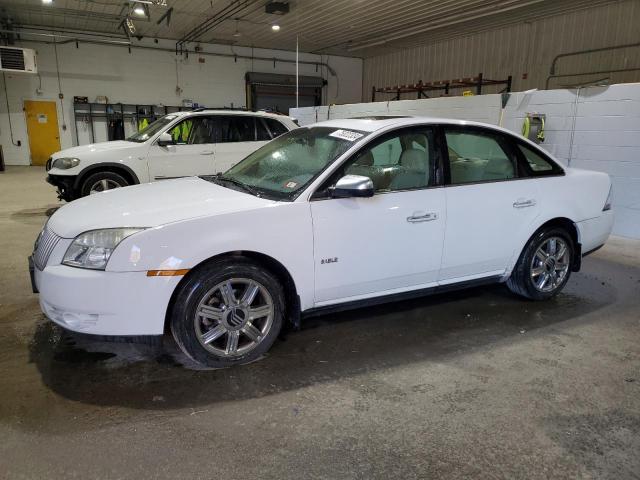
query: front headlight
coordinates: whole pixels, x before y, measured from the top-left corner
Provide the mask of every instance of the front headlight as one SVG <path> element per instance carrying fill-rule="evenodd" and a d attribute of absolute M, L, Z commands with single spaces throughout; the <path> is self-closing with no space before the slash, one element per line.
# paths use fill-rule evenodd
<path fill-rule="evenodd" d="M 64 158 L 59 158 L 54 160 L 52 164 L 52 168 L 64 169 L 68 169 L 72 168 L 76 166 L 81 162 L 78 158 L 63 157 Z"/>
<path fill-rule="evenodd" d="M 65 253 L 62 263 L 69 266 L 100 270 L 104 270 L 112 253 L 119 243 L 126 238 L 144 229 L 142 228 L 114 228 L 110 229 L 93 230 L 83 233 L 76 237 Z"/>

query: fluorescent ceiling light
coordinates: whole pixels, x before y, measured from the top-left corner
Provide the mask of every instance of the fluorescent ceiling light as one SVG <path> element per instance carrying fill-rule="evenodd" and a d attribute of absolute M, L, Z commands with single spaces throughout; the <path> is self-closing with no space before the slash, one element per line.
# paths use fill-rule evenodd
<path fill-rule="evenodd" d="M 271 29 L 276 32 L 280 30 L 280 26 L 277 24 L 275 24 L 271 26 Z"/>
<path fill-rule="evenodd" d="M 133 11 L 136 14 L 140 16 L 146 16 L 144 8 L 140 5 L 141 6 L 136 6 Z"/>
<path fill-rule="evenodd" d="M 42 3 L 46 5 L 49 5 L 53 3 L 53 0 L 42 0 Z"/>

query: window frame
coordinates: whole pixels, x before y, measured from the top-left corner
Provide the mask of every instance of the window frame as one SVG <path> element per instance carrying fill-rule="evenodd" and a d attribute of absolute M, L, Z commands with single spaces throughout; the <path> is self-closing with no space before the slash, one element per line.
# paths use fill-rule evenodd
<path fill-rule="evenodd" d="M 345 175 L 344 171 L 366 150 L 370 150 L 392 138 L 398 137 L 402 135 L 424 132 L 430 130 L 432 133 L 434 144 L 433 148 L 434 158 L 429 178 L 431 183 L 427 186 L 398 190 L 375 191 L 373 196 L 400 193 L 402 192 L 440 188 L 444 187 L 444 168 L 442 154 L 442 138 L 438 131 L 438 126 L 430 124 L 404 126 L 384 133 L 371 139 L 361 146 L 348 157 L 341 162 L 334 170 L 314 191 L 309 197 L 309 201 L 334 200 L 335 198 L 328 195 L 328 189 L 336 184 L 339 179 Z"/>
<path fill-rule="evenodd" d="M 193 122 L 198 121 L 204 121 L 210 119 L 214 122 L 214 126 L 215 130 L 214 133 L 213 142 L 207 143 L 189 143 L 186 145 L 214 145 L 218 143 L 217 138 L 219 130 L 219 115 L 209 114 L 207 115 L 194 115 L 186 118 Z M 190 133 L 189 140 L 190 140 L 195 131 L 193 127 Z"/>
<path fill-rule="evenodd" d="M 263 117 L 258 116 L 254 116 L 255 140 L 261 142 L 267 142 L 274 139 L 275 137 L 269 128 L 268 124 Z M 258 139 L 258 123 L 259 121 L 264 130 L 270 138 L 267 140 L 262 140 Z"/>
<path fill-rule="evenodd" d="M 441 144 L 443 149 L 441 155 L 444 160 L 444 165 L 445 187 L 458 187 L 468 185 L 474 185 L 522 180 L 531 177 L 526 175 L 522 175 L 523 169 L 522 161 L 523 155 L 512 142 L 513 139 L 508 134 L 485 127 L 474 125 L 443 124 L 438 127 L 442 138 Z M 483 180 L 461 183 L 453 183 L 451 180 L 451 174 L 450 161 L 446 136 L 447 131 L 456 131 L 464 133 L 478 134 L 490 137 L 494 139 L 511 160 L 514 166 L 515 176 L 511 178 Z"/>
<path fill-rule="evenodd" d="M 257 138 L 257 130 L 256 121 L 258 117 L 254 115 L 242 115 L 220 114 L 212 115 L 216 117 L 218 128 L 217 140 L 216 144 L 235 144 L 240 143 L 255 142 Z M 244 118 L 248 118 L 252 121 L 253 129 L 252 127 L 253 136 L 253 140 L 227 141 L 223 141 L 223 137 L 222 124 L 225 118 L 235 119 Z"/>
<path fill-rule="evenodd" d="M 539 178 L 559 176 L 564 176 L 565 172 L 564 168 L 551 158 L 545 151 L 538 147 L 534 147 L 521 139 L 515 137 L 511 140 L 514 142 L 514 149 L 521 158 L 522 169 L 528 178 Z M 523 151 L 518 147 L 522 147 L 530 150 L 552 166 L 552 170 L 539 172 L 532 169 Z"/>

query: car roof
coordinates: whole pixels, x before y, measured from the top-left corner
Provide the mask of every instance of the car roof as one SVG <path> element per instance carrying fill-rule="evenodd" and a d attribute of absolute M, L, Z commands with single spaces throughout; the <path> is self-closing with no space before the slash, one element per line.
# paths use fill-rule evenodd
<path fill-rule="evenodd" d="M 514 132 L 492 124 L 457 119 L 419 116 L 378 116 L 374 117 L 368 117 L 337 119 L 324 121 L 305 126 L 305 127 L 318 126 L 343 129 L 357 130 L 371 133 L 391 127 L 397 128 L 405 126 L 428 125 L 443 125 L 478 126 L 509 134 L 514 136 Z"/>
<path fill-rule="evenodd" d="M 260 116 L 272 118 L 285 118 L 290 120 L 293 118 L 285 115 L 261 111 L 235 110 L 236 109 L 200 109 L 196 110 L 189 110 L 169 113 L 169 115 L 176 115 L 180 116 L 193 115 L 208 115 L 212 114 L 237 115 L 241 115 Z"/>

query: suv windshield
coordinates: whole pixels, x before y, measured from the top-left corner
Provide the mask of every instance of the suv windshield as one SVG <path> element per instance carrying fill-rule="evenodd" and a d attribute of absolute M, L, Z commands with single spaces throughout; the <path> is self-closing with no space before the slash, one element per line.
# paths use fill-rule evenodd
<path fill-rule="evenodd" d="M 125 140 L 134 142 L 141 143 L 146 141 L 157 133 L 162 130 L 170 123 L 178 117 L 175 115 L 166 115 L 152 123 L 135 134 L 130 136 Z"/>
<path fill-rule="evenodd" d="M 325 127 L 303 127 L 289 132 L 273 140 L 250 155 L 219 177 L 211 177 L 212 181 L 228 179 L 236 184 L 240 183 L 259 193 L 278 199 L 292 199 L 329 165 L 353 145 L 367 134 L 366 132 Z"/>

